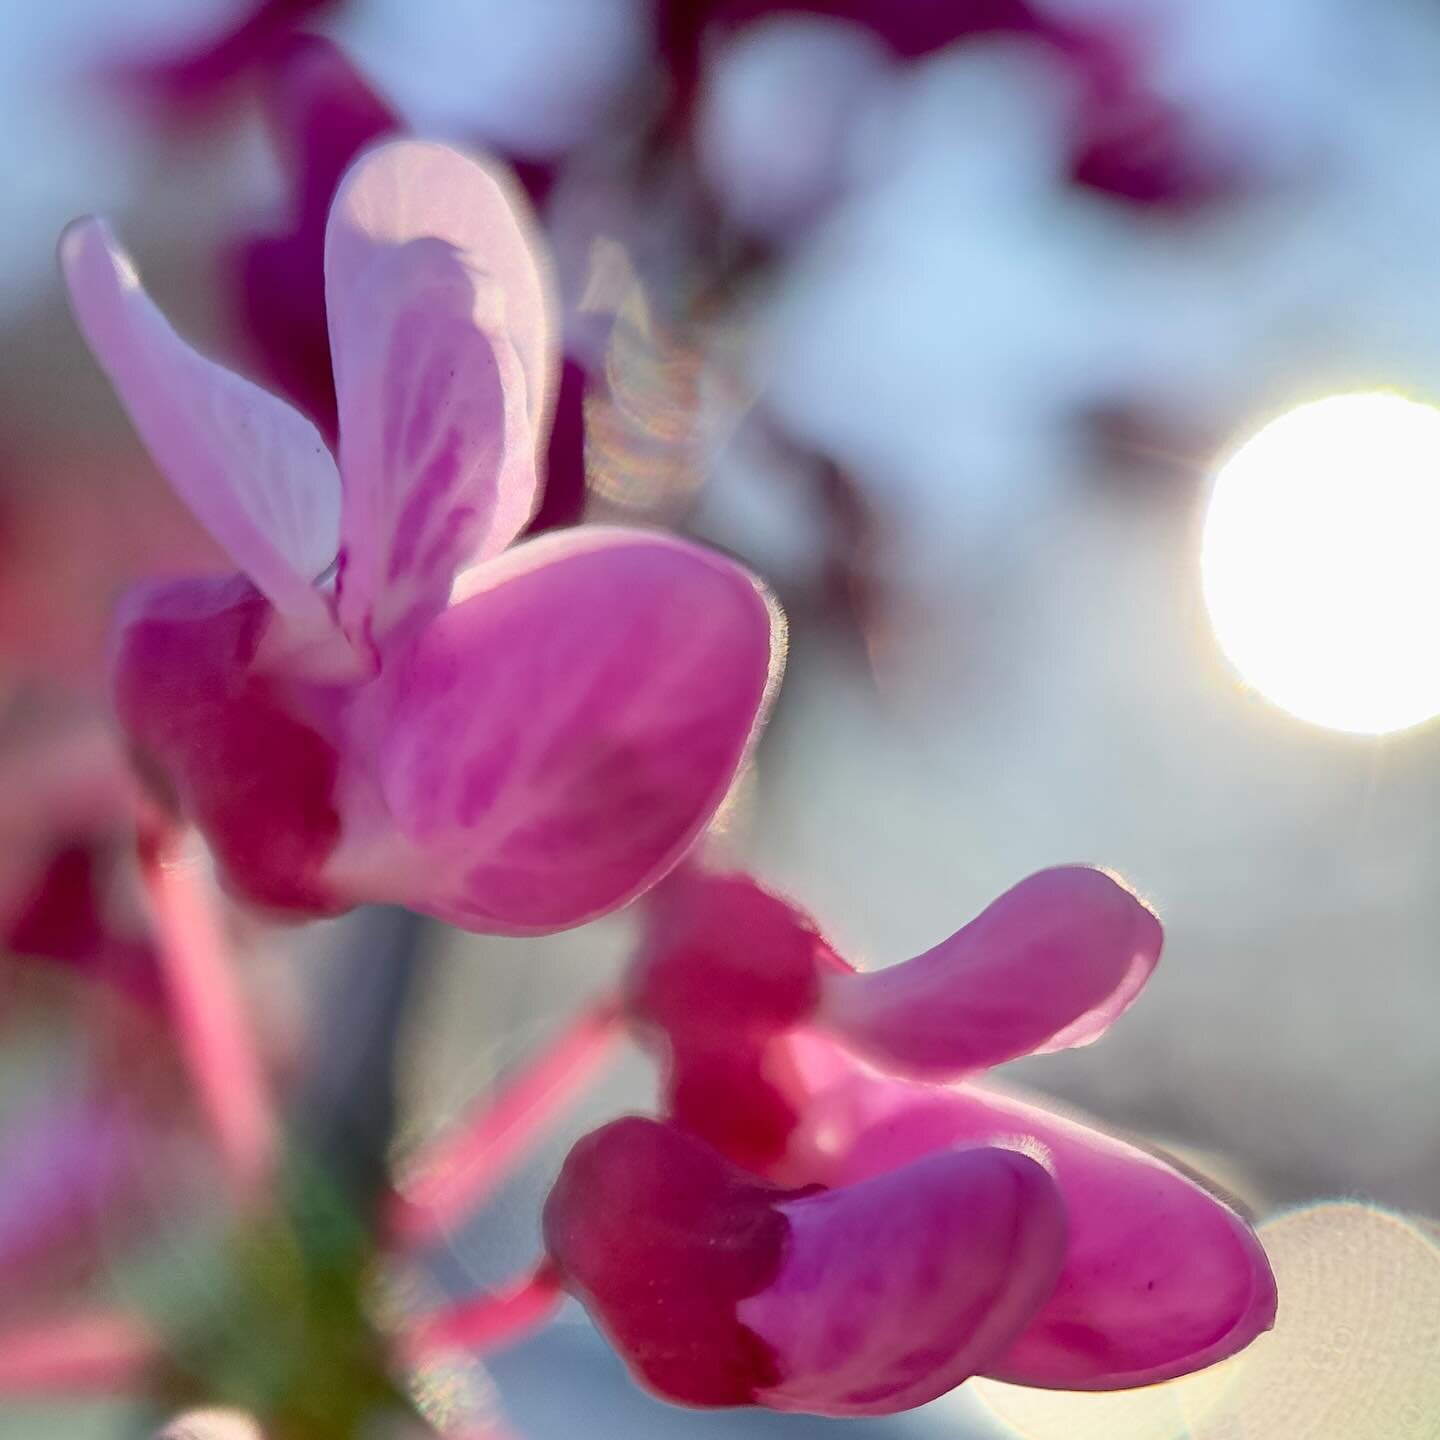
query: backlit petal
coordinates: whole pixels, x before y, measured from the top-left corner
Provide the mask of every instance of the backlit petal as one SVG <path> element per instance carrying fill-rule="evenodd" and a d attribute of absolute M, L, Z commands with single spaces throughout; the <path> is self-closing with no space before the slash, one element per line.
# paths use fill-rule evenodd
<path fill-rule="evenodd" d="M 391 675 L 393 706 L 379 727 L 379 779 L 388 808 L 421 860 L 405 902 L 471 928 L 499 933 L 538 933 L 572 926 L 626 903 L 673 867 L 722 803 L 746 753 L 772 679 L 772 613 L 750 576 L 724 558 L 664 535 L 589 527 L 533 541 L 476 572 L 483 588 L 434 619 Z"/>
<path fill-rule="evenodd" d="M 799 1138 L 797 1151 L 813 1145 L 806 1169 L 831 1184 L 854 1182 L 954 1146 L 1011 1145 L 1044 1157 L 1065 1202 L 1070 1234 L 1065 1263 L 1053 1295 L 1008 1352 L 985 1368 L 995 1378 L 1029 1385 L 1078 1390 L 1117 1389 L 1149 1384 L 1199 1370 L 1243 1348 L 1273 1323 L 1277 1294 L 1268 1261 L 1252 1230 L 1234 1210 L 1162 1159 L 1096 1129 L 999 1091 L 972 1085 L 939 1087 L 891 1079 L 833 1060 L 828 1088 L 805 1113 L 809 1133 Z M 841 1137 L 835 1145 L 815 1143 L 826 1130 Z"/>
<path fill-rule="evenodd" d="M 986 1068 L 1020 1056 L 1087 1044 L 1099 1037 L 1133 1000 L 1158 962 L 1163 934 L 1157 917 L 1133 894 L 1100 870 L 1076 866 L 1040 871 L 1014 887 L 948 940 L 907 962 L 869 973 L 828 976 L 820 1019 L 851 1046 L 890 1068 L 918 1075 L 957 1075 Z"/>
<path fill-rule="evenodd" d="M 340 491 L 335 462 L 314 426 L 285 402 L 198 354 L 177 334 L 142 290 L 134 268 L 102 222 L 88 218 L 72 225 L 61 238 L 60 257 L 76 320 L 152 455 L 181 499 L 276 607 L 293 616 L 323 623 L 326 605 L 313 583 L 334 559 L 338 542 Z"/>
<path fill-rule="evenodd" d="M 369 152 L 352 166 L 335 197 L 325 237 L 326 296 L 338 405 L 344 499 L 338 592 L 341 621 L 352 638 L 376 645 L 408 620 L 423 619 L 443 606 L 454 574 L 471 562 L 502 551 L 526 523 L 536 500 L 536 449 L 546 428 L 553 359 L 546 296 L 533 246 L 515 206 L 522 203 L 481 164 L 441 145 L 396 140 Z"/>
<path fill-rule="evenodd" d="M 1039 1163 L 1004 1148 L 941 1152 L 848 1188 L 788 1201 L 778 1207 L 791 1226 L 782 1266 L 768 1288 L 741 1301 L 738 1318 L 772 1347 L 780 1379 L 756 1395 L 769 1408 L 836 1416 L 887 1414 L 929 1402 L 991 1364 L 1032 1318 L 1055 1285 L 1065 1247 L 1065 1216 L 1054 1183 Z"/>

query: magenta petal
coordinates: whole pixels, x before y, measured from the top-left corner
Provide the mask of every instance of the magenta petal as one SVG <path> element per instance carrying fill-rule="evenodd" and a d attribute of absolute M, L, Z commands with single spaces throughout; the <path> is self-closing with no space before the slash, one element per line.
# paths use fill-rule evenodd
<path fill-rule="evenodd" d="M 665 535 L 587 527 L 530 542 L 475 572 L 482 589 L 438 616 L 418 637 L 405 663 L 394 666 L 392 710 L 380 725 L 379 781 L 390 812 L 422 861 L 405 902 L 471 928 L 503 933 L 540 933 L 579 924 L 631 900 L 675 865 L 723 801 L 746 753 L 770 684 L 772 616 L 766 600 L 747 573 L 720 557 Z"/>
<path fill-rule="evenodd" d="M 879 971 L 828 977 L 820 1019 L 855 1049 L 894 1069 L 917 1075 L 958 1076 L 1025 1055 L 1087 1044 L 1102 1034 L 1135 998 L 1159 960 L 1163 933 L 1157 917 L 1129 891 L 1100 870 L 1075 866 L 1044 870 L 1013 887 L 955 935 L 921 956 Z"/>
<path fill-rule="evenodd" d="M 767 1288 L 741 1301 L 737 1314 L 774 1352 L 780 1379 L 755 1397 L 770 1408 L 838 1416 L 894 1413 L 933 1400 L 992 1363 L 1031 1319 L 1054 1287 L 1065 1248 L 1065 1215 L 1054 1184 L 1040 1164 L 1010 1149 L 974 1149 L 943 1152 L 847 1188 L 788 1201 L 778 1206 L 790 1226 L 781 1269 Z"/>
<path fill-rule="evenodd" d="M 1074 1390 L 1120 1389 L 1154 1383 L 1204 1368 L 1244 1348 L 1273 1323 L 1276 1304 L 1274 1277 L 1256 1235 L 1235 1211 L 1162 1160 L 1109 1135 L 1002 1093 L 967 1085 L 942 1089 L 853 1071 L 848 1099 L 841 1083 L 824 1104 L 831 1121 L 864 1113 L 868 1126 L 835 1166 L 834 1180 L 877 1175 L 949 1146 L 1018 1145 L 1044 1156 L 1065 1203 L 1070 1242 L 1055 1293 L 1008 1352 L 986 1365 L 986 1374 L 1014 1383 Z M 810 1118 L 818 1128 L 828 1118 L 819 1109 Z"/>
<path fill-rule="evenodd" d="M 627 1006 L 632 1020 L 659 1033 L 678 1049 L 694 1046 L 729 1048 L 741 1034 L 764 1039 L 809 1019 L 820 998 L 820 968 L 816 955 L 829 950 L 810 919 L 744 874 L 716 874 L 692 867 L 676 873 L 649 897 L 643 941 L 627 973 Z"/>
<path fill-rule="evenodd" d="M 324 601 L 312 584 L 334 559 L 338 542 L 340 491 L 335 462 L 314 426 L 281 400 L 193 351 L 175 332 L 142 290 L 134 268 L 101 221 L 75 222 L 61 238 L 60 257 L 76 320 L 152 455 L 181 499 L 279 611 L 320 623 L 327 621 Z"/>
<path fill-rule="evenodd" d="M 443 606 L 453 577 L 462 567 L 502 550 L 526 524 L 535 503 L 537 448 L 547 417 L 554 360 L 545 289 L 532 243 L 516 209 L 520 201 L 479 163 L 440 145 L 395 140 L 367 153 L 348 171 L 331 208 L 325 247 L 326 295 L 338 406 L 344 498 L 338 591 L 341 620 L 352 638 L 377 642 L 409 620 L 423 619 Z"/>
<path fill-rule="evenodd" d="M 342 911 L 348 903 L 331 892 L 322 872 L 341 834 L 336 792 L 340 756 L 329 735 L 322 734 L 289 685 L 254 664 L 271 618 L 269 608 L 253 588 L 239 576 L 185 580 L 131 591 L 118 623 L 110 681 L 115 711 L 157 792 L 205 833 L 227 887 L 259 906 L 307 915 Z"/>
<path fill-rule="evenodd" d="M 544 1207 L 545 1247 L 566 1288 L 581 1300 L 641 1382 L 673 1402 L 699 1407 L 754 1403 L 757 1389 L 774 1384 L 779 1376 L 767 1346 L 736 1317 L 738 1303 L 771 1282 L 779 1270 L 787 1226 L 774 1204 L 789 1193 L 746 1175 L 700 1141 L 655 1120 L 627 1116 L 585 1137 L 572 1149 Z"/>

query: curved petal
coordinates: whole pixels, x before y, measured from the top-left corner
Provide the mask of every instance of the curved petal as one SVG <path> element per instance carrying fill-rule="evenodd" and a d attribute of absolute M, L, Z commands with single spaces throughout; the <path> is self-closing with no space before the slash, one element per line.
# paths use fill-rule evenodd
<path fill-rule="evenodd" d="M 807 1154 L 805 1177 L 843 1185 L 911 1163 L 918 1157 L 957 1146 L 1008 1145 L 1042 1155 L 1065 1201 L 1070 1242 L 1056 1291 L 1008 1351 L 985 1368 L 994 1378 L 1035 1386 L 1081 1390 L 1120 1389 L 1155 1383 L 1206 1367 L 1242 1349 L 1274 1322 L 1276 1299 L 1274 1277 L 1254 1232 L 1234 1210 L 1163 1160 L 1096 1129 L 993 1089 L 969 1085 L 939 1087 L 890 1079 L 852 1063 L 842 1066 L 832 1052 L 826 1091 L 813 1097 L 793 1151 Z M 801 1059 L 812 1078 L 825 1072 Z"/>
<path fill-rule="evenodd" d="M 331 209 L 325 240 L 326 297 L 338 404 L 344 491 L 338 609 L 348 634 L 375 643 L 407 621 L 439 610 L 457 570 L 501 551 L 523 527 L 536 501 L 536 448 L 546 425 L 554 357 L 546 294 L 533 241 L 515 209 L 520 202 L 481 164 L 445 146 L 406 140 L 386 143 L 359 158 L 343 180 Z"/>
<path fill-rule="evenodd" d="M 483 588 L 437 617 L 389 673 L 388 708 L 377 723 L 378 776 L 387 807 L 419 859 L 403 902 L 471 928 L 498 933 L 540 933 L 573 926 L 627 903 L 675 865 L 720 806 L 742 762 L 768 695 L 772 672 L 772 613 L 750 576 L 723 558 L 662 534 L 588 528 L 535 540 L 476 572 Z"/>
<path fill-rule="evenodd" d="M 570 1152 L 543 1209 L 545 1248 L 566 1289 L 580 1299 L 640 1381 L 671 1402 L 696 1406 L 754 1404 L 757 1389 L 777 1381 L 774 1359 L 765 1344 L 737 1318 L 737 1304 L 769 1283 L 779 1270 L 787 1226 L 774 1204 L 788 1193 L 744 1174 L 704 1143 L 671 1126 L 641 1117 L 624 1117 L 581 1139 Z"/>
<path fill-rule="evenodd" d="M 819 1019 L 854 1048 L 890 1068 L 917 1075 L 958 1076 L 1025 1055 L 1087 1044 L 1099 1037 L 1132 1002 L 1157 964 L 1164 935 L 1157 917 L 1129 891 L 1100 870 L 1073 865 L 1040 872 L 1019 883 L 948 940 L 916 958 L 879 971 L 828 976 Z"/>
<path fill-rule="evenodd" d="M 141 289 L 136 271 L 103 222 L 89 218 L 69 226 L 60 243 L 60 259 L 76 320 L 149 451 L 179 496 L 268 599 L 283 613 L 319 622 L 327 619 L 325 602 L 313 583 L 335 558 L 339 532 L 340 486 L 334 461 L 315 427 L 285 402 L 196 353 L 176 333 Z"/>
<path fill-rule="evenodd" d="M 790 1229 L 782 1265 L 767 1288 L 740 1301 L 737 1316 L 773 1350 L 780 1379 L 755 1395 L 769 1408 L 834 1416 L 889 1414 L 931 1401 L 991 1364 L 1026 1326 L 1055 1286 L 1065 1249 L 1065 1215 L 1055 1185 L 1040 1164 L 1011 1149 L 973 1149 L 938 1153 L 852 1186 L 780 1204 Z"/>

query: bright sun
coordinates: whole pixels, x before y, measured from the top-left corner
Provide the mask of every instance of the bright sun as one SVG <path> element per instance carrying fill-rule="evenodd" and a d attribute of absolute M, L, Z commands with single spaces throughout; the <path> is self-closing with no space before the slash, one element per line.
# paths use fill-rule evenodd
<path fill-rule="evenodd" d="M 1339 730 L 1376 735 L 1413 726 L 1440 713 L 1440 411 L 1390 394 L 1351 394 L 1303 405 L 1269 424 L 1234 453 L 1217 474 L 1204 532 L 1201 564 L 1205 596 L 1218 642 L 1247 683 L 1298 718 Z"/>

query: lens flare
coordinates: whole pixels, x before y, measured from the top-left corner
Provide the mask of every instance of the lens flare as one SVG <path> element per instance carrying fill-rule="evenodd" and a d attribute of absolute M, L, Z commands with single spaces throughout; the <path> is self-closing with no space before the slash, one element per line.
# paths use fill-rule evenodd
<path fill-rule="evenodd" d="M 1215 481 L 1203 537 L 1202 570 L 1205 598 L 1219 644 L 1247 684 L 1300 719 L 1337 730 L 1374 735 L 1408 728 L 1440 714 L 1440 568 L 1435 558 L 1440 536 L 1440 411 L 1393 394 L 1377 393 L 1334 396 L 1297 408 L 1263 428 L 1224 463 Z"/>

